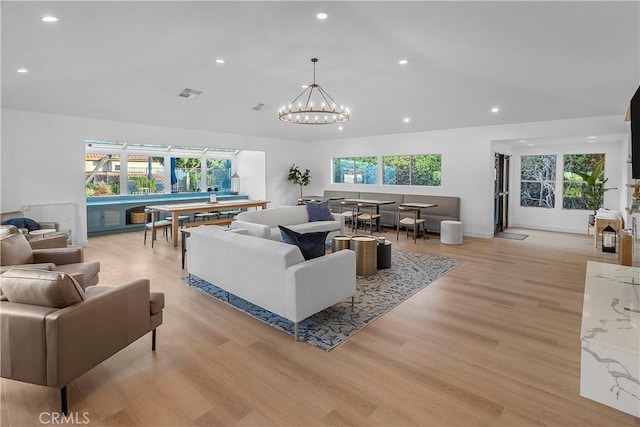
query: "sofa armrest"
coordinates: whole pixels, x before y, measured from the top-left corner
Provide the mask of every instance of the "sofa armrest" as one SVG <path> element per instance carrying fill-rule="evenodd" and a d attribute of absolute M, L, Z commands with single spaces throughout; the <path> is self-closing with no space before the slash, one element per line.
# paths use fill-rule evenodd
<path fill-rule="evenodd" d="M 59 231 L 59 223 L 57 222 L 38 222 L 38 227 L 41 229 L 54 229 L 57 231 Z"/>
<path fill-rule="evenodd" d="M 271 227 L 267 225 L 236 220 L 231 223 L 230 228 L 233 229 L 246 229 L 249 235 L 266 239 L 271 239 Z"/>
<path fill-rule="evenodd" d="M 14 265 L 4 266 L 0 267 L 0 274 L 4 274 L 7 271 L 13 268 L 35 269 L 42 270 L 46 270 L 50 271 L 55 270 L 56 265 L 53 263 L 39 263 L 35 264 L 26 264 Z"/>
<path fill-rule="evenodd" d="M 54 312 L 45 318 L 47 334 L 47 386 L 62 388 L 75 379 L 147 333 L 151 330 L 150 311 L 150 282 L 146 279 L 141 279 L 110 289 L 82 302 Z"/>
<path fill-rule="evenodd" d="M 66 247 L 64 248 L 35 249 L 32 251 L 33 255 L 34 263 L 50 262 L 55 264 L 62 265 L 66 264 L 79 263 L 83 262 L 83 251 L 81 247 Z"/>
<path fill-rule="evenodd" d="M 49 237 L 45 237 L 41 239 L 32 239 L 28 241 L 32 249 L 39 249 L 62 248 L 67 247 L 68 243 L 68 238 L 66 234 L 62 234 Z"/>
<path fill-rule="evenodd" d="M 299 322 L 310 316 L 355 294 L 356 290 L 356 259 L 355 252 L 350 250 L 343 250 L 296 264 L 288 268 L 285 273 L 286 311 L 286 317 L 295 322 Z"/>

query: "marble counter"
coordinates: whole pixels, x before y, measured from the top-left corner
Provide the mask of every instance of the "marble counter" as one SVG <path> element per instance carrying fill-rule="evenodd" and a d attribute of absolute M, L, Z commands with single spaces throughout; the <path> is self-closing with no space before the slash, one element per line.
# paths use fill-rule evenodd
<path fill-rule="evenodd" d="M 580 392 L 581 396 L 594 400 L 640 418 L 640 313 L 628 310 L 629 307 L 637 310 L 640 296 L 640 268 L 588 261 L 587 267 L 584 296 L 581 335 L 581 373 Z"/>

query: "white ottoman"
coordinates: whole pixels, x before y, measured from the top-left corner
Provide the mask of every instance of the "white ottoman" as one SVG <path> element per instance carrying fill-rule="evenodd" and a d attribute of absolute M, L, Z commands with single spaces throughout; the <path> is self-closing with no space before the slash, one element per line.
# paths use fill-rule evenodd
<path fill-rule="evenodd" d="M 440 240 L 442 244 L 455 245 L 461 245 L 463 242 L 463 226 L 462 222 L 458 221 L 441 221 L 440 234 Z"/>

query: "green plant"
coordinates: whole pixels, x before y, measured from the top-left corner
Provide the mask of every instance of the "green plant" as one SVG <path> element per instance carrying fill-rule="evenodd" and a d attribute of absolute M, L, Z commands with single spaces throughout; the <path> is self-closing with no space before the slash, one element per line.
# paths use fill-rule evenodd
<path fill-rule="evenodd" d="M 310 180 L 311 178 L 309 169 L 306 169 L 304 173 L 298 167 L 294 163 L 290 168 L 288 173 L 287 180 L 291 182 L 300 186 L 300 197 L 302 197 L 302 187 L 310 184 Z"/>
<path fill-rule="evenodd" d="M 584 193 L 587 203 L 587 207 L 595 213 L 602 206 L 603 202 L 605 189 L 604 186 L 608 179 L 609 178 L 604 178 L 604 160 L 596 164 L 590 174 L 575 172 L 578 175 L 586 182 L 586 188 Z"/>

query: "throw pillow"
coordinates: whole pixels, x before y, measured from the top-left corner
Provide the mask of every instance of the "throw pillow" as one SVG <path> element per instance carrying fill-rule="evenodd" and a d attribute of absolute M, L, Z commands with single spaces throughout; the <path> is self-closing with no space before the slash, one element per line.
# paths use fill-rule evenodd
<path fill-rule="evenodd" d="M 12 225 L 18 228 L 26 228 L 30 232 L 38 229 L 38 225 L 36 221 L 32 219 L 28 218 L 22 218 L 16 217 L 5 221 L 2 225 Z"/>
<path fill-rule="evenodd" d="M 327 231 L 322 232 L 298 233 L 283 226 L 279 226 L 283 240 L 286 243 L 298 246 L 305 260 L 307 260 L 325 255 L 325 241 L 329 232 Z"/>
<path fill-rule="evenodd" d="M 329 204 L 330 200 L 327 200 L 322 202 L 318 202 L 312 201 L 306 202 L 306 207 L 309 219 L 309 222 L 322 221 L 333 221 L 334 219 L 330 210 Z"/>
<path fill-rule="evenodd" d="M 57 308 L 63 308 L 85 300 L 85 294 L 83 289 L 72 276 L 61 272 L 31 269 L 12 268 L 0 276 L 0 286 L 8 301 L 18 303 Z"/>

